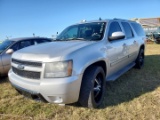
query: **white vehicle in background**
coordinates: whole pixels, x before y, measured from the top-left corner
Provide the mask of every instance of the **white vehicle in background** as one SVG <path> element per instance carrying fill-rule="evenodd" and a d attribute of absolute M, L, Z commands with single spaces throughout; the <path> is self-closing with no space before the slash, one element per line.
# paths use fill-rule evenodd
<path fill-rule="evenodd" d="M 77 24 L 72 25 L 66 28 L 57 38 L 54 42 L 36 46 L 31 47 L 20 50 L 16 52 L 12 55 L 12 67 L 9 72 L 9 79 L 11 83 L 19 93 L 36 100 L 41 100 L 52 103 L 61 104 L 67 104 L 71 103 L 78 102 L 85 107 L 95 108 L 99 106 L 102 102 L 104 97 L 105 87 L 106 81 L 116 80 L 120 76 L 126 72 L 133 67 L 141 68 L 144 63 L 145 40 L 146 40 L 145 34 L 141 26 L 137 23 L 132 21 L 119 19 L 109 19 L 105 20 L 100 20 L 94 21 L 84 22 Z"/>

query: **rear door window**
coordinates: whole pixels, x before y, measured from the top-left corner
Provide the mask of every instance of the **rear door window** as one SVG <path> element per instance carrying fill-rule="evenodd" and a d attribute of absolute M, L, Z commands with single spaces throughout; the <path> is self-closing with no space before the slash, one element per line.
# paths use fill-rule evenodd
<path fill-rule="evenodd" d="M 130 38 L 134 37 L 133 32 L 130 25 L 126 22 L 121 22 L 122 25 L 124 29 L 126 36 L 126 38 Z"/>

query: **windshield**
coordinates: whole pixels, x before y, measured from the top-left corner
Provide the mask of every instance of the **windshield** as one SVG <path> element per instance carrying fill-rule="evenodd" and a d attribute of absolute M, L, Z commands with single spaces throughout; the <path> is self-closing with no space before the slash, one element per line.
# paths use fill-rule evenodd
<path fill-rule="evenodd" d="M 87 23 L 75 25 L 71 26 L 67 28 L 63 31 L 62 32 L 57 38 L 56 40 L 58 41 L 71 40 L 100 40 L 102 39 L 104 34 L 105 28 L 106 23 L 104 22 L 93 22 L 91 23 Z"/>
<path fill-rule="evenodd" d="M 12 44 L 14 43 L 14 41 L 6 40 L 1 43 L 0 44 L 0 53 L 1 53 L 5 50 Z"/>

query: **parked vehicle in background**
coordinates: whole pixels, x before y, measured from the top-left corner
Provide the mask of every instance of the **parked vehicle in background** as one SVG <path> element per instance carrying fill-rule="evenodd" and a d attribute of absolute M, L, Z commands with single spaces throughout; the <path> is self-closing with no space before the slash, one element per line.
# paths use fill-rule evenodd
<path fill-rule="evenodd" d="M 147 33 L 146 35 L 148 39 L 149 40 L 158 44 L 160 44 L 160 32 L 150 32 L 152 33 Z"/>
<path fill-rule="evenodd" d="M 12 55 L 12 67 L 9 72 L 8 76 L 11 83 L 16 89 L 20 93 L 26 96 L 36 100 L 41 100 L 46 101 L 52 103 L 63 104 L 67 104 L 75 102 L 79 102 L 84 107 L 96 108 L 102 103 L 104 96 L 106 81 L 116 80 L 120 76 L 126 72 L 134 66 L 140 69 L 144 63 L 144 56 L 146 36 L 141 26 L 137 23 L 133 21 L 117 19 L 108 19 L 106 20 L 102 20 L 92 21 L 88 22 L 84 21 L 81 23 L 70 26 L 65 29 L 57 38 L 54 42 L 23 49 L 16 52 Z"/>
<path fill-rule="evenodd" d="M 160 32 L 156 34 L 155 37 L 155 43 L 160 44 Z"/>
<path fill-rule="evenodd" d="M 0 44 L 0 76 L 7 75 L 8 71 L 9 71 L 10 67 L 11 54 L 16 51 L 18 50 L 29 46 L 38 44 L 46 42 L 50 42 L 53 40 L 49 38 L 33 37 L 29 37 L 31 38 L 17 38 L 5 40 L 1 43 Z"/>

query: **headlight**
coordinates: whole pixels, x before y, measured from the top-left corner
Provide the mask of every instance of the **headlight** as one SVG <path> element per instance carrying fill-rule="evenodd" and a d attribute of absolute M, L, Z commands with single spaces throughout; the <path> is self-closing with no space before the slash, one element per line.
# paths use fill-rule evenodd
<path fill-rule="evenodd" d="M 72 63 L 73 65 L 72 60 L 68 60 L 68 61 L 59 62 L 45 63 L 45 70 L 44 77 L 47 78 L 53 78 L 64 77 L 71 76 L 72 72 Z"/>

